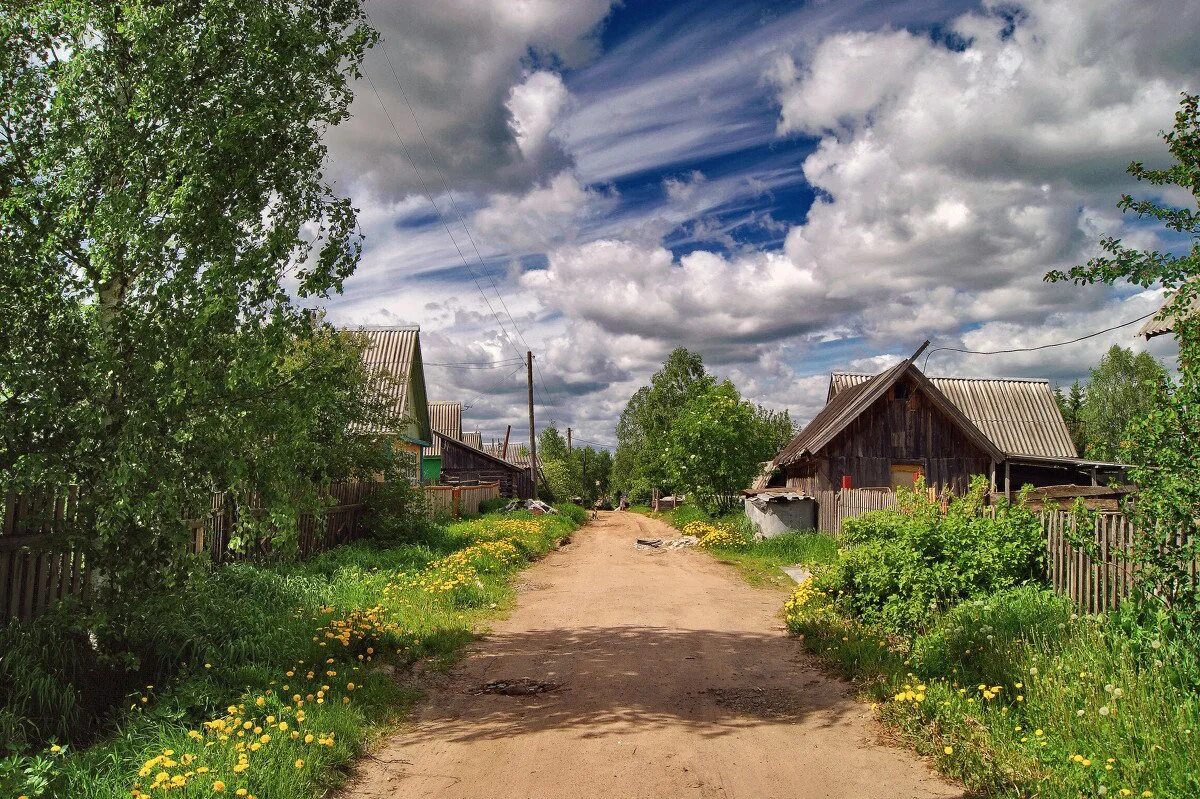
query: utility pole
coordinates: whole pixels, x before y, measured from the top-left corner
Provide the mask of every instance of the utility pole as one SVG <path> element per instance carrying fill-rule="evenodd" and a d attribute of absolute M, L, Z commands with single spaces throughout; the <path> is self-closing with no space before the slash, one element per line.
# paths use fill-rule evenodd
<path fill-rule="evenodd" d="M 530 454 L 530 470 L 532 481 L 532 498 L 537 500 L 537 468 L 534 405 L 533 366 L 533 355 L 531 351 L 527 351 L 527 373 L 529 428 Z"/>
<path fill-rule="evenodd" d="M 569 426 L 567 429 L 567 440 L 568 452 L 573 452 L 572 441 L 572 430 Z"/>
<path fill-rule="evenodd" d="M 501 460 L 507 460 L 507 453 L 512 427 L 511 423 L 507 427 L 501 451 Z"/>

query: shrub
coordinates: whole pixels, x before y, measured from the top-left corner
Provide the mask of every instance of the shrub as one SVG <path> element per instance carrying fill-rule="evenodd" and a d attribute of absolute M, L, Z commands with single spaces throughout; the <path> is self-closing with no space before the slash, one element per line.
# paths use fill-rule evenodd
<path fill-rule="evenodd" d="M 395 479 L 379 483 L 366 498 L 366 524 L 373 539 L 385 547 L 419 540 L 426 535 L 436 526 L 429 509 L 423 489 L 403 479 Z"/>
<path fill-rule="evenodd" d="M 969 598 L 990 594 L 1040 579 L 1044 548 L 1040 521 L 1023 503 L 1012 504 L 1003 502 L 986 512 L 982 502 L 987 484 L 978 478 L 965 496 L 951 500 L 945 509 L 921 490 L 903 493 L 898 510 L 872 512 L 844 523 L 845 548 L 834 565 L 818 574 L 818 587 L 831 595 L 841 609 L 868 623 L 879 624 L 896 633 L 911 636 L 925 629 L 933 615 Z"/>
<path fill-rule="evenodd" d="M 511 500 L 504 497 L 498 497 L 481 501 L 479 508 L 480 514 L 486 514 L 499 512 L 505 508 Z"/>
<path fill-rule="evenodd" d="M 564 503 L 556 506 L 560 514 L 564 516 L 577 526 L 584 524 L 588 519 L 588 511 L 584 508 L 578 505 L 571 503 Z"/>
<path fill-rule="evenodd" d="M 912 652 L 913 665 L 919 673 L 956 679 L 964 684 L 979 683 L 1006 685 L 1022 679 L 1029 666 L 1031 650 L 1047 655 L 1057 650 L 1071 634 L 1072 606 L 1068 600 L 1048 590 L 1032 586 L 1025 586 L 1001 592 L 991 597 L 964 602 L 939 618 L 931 630 L 914 641 Z"/>

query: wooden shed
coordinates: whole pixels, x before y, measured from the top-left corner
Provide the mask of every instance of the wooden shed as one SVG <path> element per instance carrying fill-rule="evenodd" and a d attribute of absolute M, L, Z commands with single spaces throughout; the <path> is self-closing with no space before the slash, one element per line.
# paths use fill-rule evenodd
<path fill-rule="evenodd" d="M 499 483 L 501 495 L 508 498 L 529 499 L 533 494 L 533 485 L 530 471 L 463 442 L 435 431 L 434 436 L 440 438 L 442 450 L 441 479 L 442 483 L 474 480 Z"/>
<path fill-rule="evenodd" d="M 774 458 L 769 486 L 786 486 L 808 494 L 831 489 L 910 486 L 920 477 L 934 489 L 963 493 L 974 475 L 987 476 L 993 488 L 1010 492 L 1027 483 L 1037 486 L 1079 482 L 1096 485 L 1101 475 L 1117 475 L 1120 466 L 1079 459 L 1048 381 L 1004 378 L 926 377 L 913 363 L 923 347 L 911 357 L 876 375 L 832 374 L 826 407 Z"/>

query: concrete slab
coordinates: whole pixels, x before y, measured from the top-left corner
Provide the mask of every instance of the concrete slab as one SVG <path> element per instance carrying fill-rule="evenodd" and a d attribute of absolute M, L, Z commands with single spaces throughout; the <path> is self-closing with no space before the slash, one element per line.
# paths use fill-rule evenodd
<path fill-rule="evenodd" d="M 802 565 L 796 565 L 780 567 L 783 572 L 789 576 L 792 580 L 798 584 L 802 583 L 810 579 L 812 575 L 810 571 Z"/>

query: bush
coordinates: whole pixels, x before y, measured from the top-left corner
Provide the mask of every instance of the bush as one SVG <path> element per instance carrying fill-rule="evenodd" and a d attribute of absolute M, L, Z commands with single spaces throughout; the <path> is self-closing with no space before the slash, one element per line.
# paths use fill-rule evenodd
<path fill-rule="evenodd" d="M 564 503 L 557 506 L 556 507 L 560 514 L 564 516 L 577 526 L 583 525 L 588 520 L 589 512 L 584 508 L 578 505 L 571 503 Z"/>
<path fill-rule="evenodd" d="M 1001 592 L 986 599 L 977 599 L 962 603 L 938 619 L 932 630 L 914 640 L 912 652 L 913 665 L 918 673 L 955 679 L 964 684 L 1006 685 L 1022 680 L 1029 666 L 1031 651 L 1047 655 L 1057 650 L 1069 636 L 1073 608 L 1068 600 L 1048 590 L 1032 586 L 1025 586 Z"/>
<path fill-rule="evenodd" d="M 490 499 L 484 500 L 480 503 L 479 510 L 480 514 L 484 514 L 495 513 L 503 510 L 511 500 L 504 497 L 498 497 Z"/>
<path fill-rule="evenodd" d="M 430 532 L 435 525 L 422 488 L 400 478 L 379 483 L 366 498 L 366 524 L 372 539 L 384 546 L 392 546 L 419 540 Z"/>
<path fill-rule="evenodd" d="M 926 629 L 934 615 L 963 601 L 1040 580 L 1044 547 L 1040 522 L 1024 505 L 1003 502 L 986 512 L 982 502 L 987 484 L 978 478 L 964 497 L 952 499 L 945 510 L 920 489 L 902 494 L 898 510 L 873 512 L 844 522 L 844 539 L 847 545 L 834 565 L 818 574 L 818 588 L 832 596 L 840 609 L 865 622 L 880 625 L 896 633 L 912 636 Z"/>

